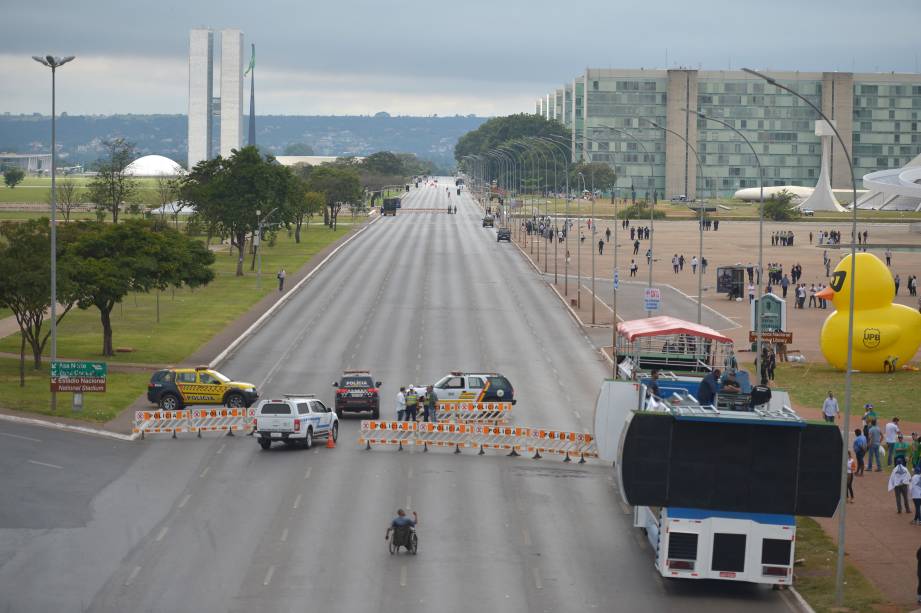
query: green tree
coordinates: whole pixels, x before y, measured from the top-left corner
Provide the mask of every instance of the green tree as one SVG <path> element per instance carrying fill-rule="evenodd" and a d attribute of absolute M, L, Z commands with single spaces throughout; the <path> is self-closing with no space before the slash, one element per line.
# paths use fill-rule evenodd
<path fill-rule="evenodd" d="M 114 355 L 111 310 L 131 292 L 145 292 L 183 286 L 196 287 L 209 283 L 215 276 L 210 266 L 214 261 L 214 255 L 201 241 L 189 238 L 162 224 L 155 228 L 151 222 L 143 220 L 130 220 L 122 224 L 106 224 L 98 222 L 81 222 L 63 227 L 69 237 L 67 253 L 72 267 L 72 278 L 80 293 L 78 305 L 82 310 L 94 306 L 99 310 L 103 333 L 102 356 Z"/>
<path fill-rule="evenodd" d="M 285 146 L 283 155 L 288 156 L 311 156 L 315 155 L 313 148 L 307 144 L 301 143 L 290 143 Z"/>
<path fill-rule="evenodd" d="M 260 218 L 256 211 L 261 211 L 263 222 L 268 213 L 274 210 L 273 221 L 292 221 L 291 212 L 287 210 L 290 170 L 274 162 L 274 157 L 263 158 L 255 147 L 244 147 L 225 159 L 220 157 L 198 163 L 182 181 L 180 197 L 194 206 L 198 215 L 220 233 L 230 237 L 232 247 L 237 249 L 238 255 L 236 275 L 243 276 L 246 239 L 255 232 Z"/>
<path fill-rule="evenodd" d="M 25 172 L 19 167 L 11 166 L 3 170 L 4 180 L 5 184 L 11 189 L 14 189 L 18 184 L 24 180 L 25 176 Z"/>
<path fill-rule="evenodd" d="M 166 209 L 172 205 L 172 214 L 176 229 L 179 227 L 179 217 L 182 210 L 189 204 L 179 199 L 179 190 L 180 184 L 178 179 L 174 177 L 165 177 L 161 176 L 156 178 L 156 192 L 157 204 L 161 211 L 161 218 L 165 218 L 167 214 Z"/>
<path fill-rule="evenodd" d="M 325 198 L 323 194 L 319 192 L 310 192 L 304 191 L 303 196 L 295 201 L 293 209 L 295 229 L 295 242 L 300 244 L 301 229 L 302 225 L 309 225 L 309 221 L 312 216 L 325 210 L 326 204 Z M 302 189 L 306 189 L 305 185 Z"/>
<path fill-rule="evenodd" d="M 483 124 L 478 128 L 461 136 L 455 147 L 454 155 L 459 164 L 463 165 L 467 163 L 463 158 L 467 155 L 481 155 L 497 146 L 512 140 L 526 137 L 543 136 L 561 137 L 569 142 L 571 135 L 561 123 L 533 114 L 523 113 L 504 117 L 493 118 Z"/>
<path fill-rule="evenodd" d="M 361 202 L 363 195 L 359 174 L 355 168 L 335 165 L 324 165 L 313 168 L 307 181 L 307 190 L 322 193 L 326 203 L 327 209 L 324 213 L 324 221 L 334 230 L 337 226 L 337 216 L 343 204 Z"/>
<path fill-rule="evenodd" d="M 785 221 L 797 218 L 801 215 L 801 211 L 797 208 L 790 206 L 794 195 L 787 190 L 783 189 L 772 196 L 764 202 L 764 217 L 776 221 Z"/>
<path fill-rule="evenodd" d="M 50 223 L 46 217 L 17 223 L 11 222 L 0 224 L 0 237 L 4 238 L 0 246 L 0 307 L 7 307 L 13 312 L 21 333 L 20 370 L 20 385 L 24 386 L 25 356 L 26 343 L 32 348 L 34 369 L 41 369 L 42 353 L 51 331 L 43 331 L 44 323 L 50 308 Z M 62 308 L 57 312 L 57 323 L 61 321 L 77 302 L 77 289 L 72 281 L 71 272 L 72 268 L 64 257 L 59 257 L 57 268 L 57 301 Z M 58 252 L 66 241 L 59 237 Z"/>
<path fill-rule="evenodd" d="M 80 195 L 77 183 L 71 178 L 63 178 L 57 180 L 55 193 L 56 207 L 62 214 L 65 222 L 69 222 L 72 213 L 76 207 L 80 205 Z M 49 189 L 46 199 L 50 206 L 51 198 L 51 193 Z"/>
<path fill-rule="evenodd" d="M 98 163 L 97 174 L 88 185 L 88 192 L 89 198 L 95 205 L 98 212 L 111 214 L 113 224 L 117 223 L 121 207 L 125 205 L 136 207 L 135 199 L 138 193 L 138 181 L 124 171 L 133 160 L 135 156 L 135 150 L 134 145 L 123 138 L 103 142 L 108 154 Z"/>
<path fill-rule="evenodd" d="M 372 154 L 366 157 L 360 164 L 361 168 L 371 173 L 388 175 L 403 175 L 405 171 L 402 160 L 396 155 L 388 151 L 380 151 Z"/>
<path fill-rule="evenodd" d="M 582 183 L 582 179 L 577 175 L 581 172 L 585 179 L 585 185 L 587 189 L 591 190 L 593 185 L 595 190 L 608 191 L 615 183 L 616 179 L 616 175 L 613 168 L 609 165 L 604 163 L 596 162 L 588 163 L 582 162 L 572 166 L 570 174 L 570 186 L 574 188 L 581 189 Z"/>

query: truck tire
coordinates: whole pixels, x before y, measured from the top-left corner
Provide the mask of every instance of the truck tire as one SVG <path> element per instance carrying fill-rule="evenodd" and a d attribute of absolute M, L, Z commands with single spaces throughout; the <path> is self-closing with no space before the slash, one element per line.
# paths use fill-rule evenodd
<path fill-rule="evenodd" d="M 305 438 L 303 440 L 303 445 L 305 449 L 310 449 L 313 444 L 313 434 L 312 429 L 308 428 L 305 434 Z"/>
<path fill-rule="evenodd" d="M 338 422 L 334 424 L 333 425 L 331 435 L 333 441 L 336 442 L 338 441 Z"/>
<path fill-rule="evenodd" d="M 236 392 L 228 394 L 225 398 L 225 405 L 232 408 L 243 408 L 245 405 L 245 400 L 241 393 Z"/>

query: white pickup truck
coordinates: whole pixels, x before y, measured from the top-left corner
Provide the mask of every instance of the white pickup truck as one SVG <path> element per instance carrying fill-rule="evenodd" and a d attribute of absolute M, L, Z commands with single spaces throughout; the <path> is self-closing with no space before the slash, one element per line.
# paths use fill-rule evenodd
<path fill-rule="evenodd" d="M 254 435 L 263 450 L 268 450 L 274 442 L 282 442 L 287 445 L 301 444 L 304 448 L 310 448 L 316 438 L 338 440 L 338 418 L 335 412 L 311 395 L 303 394 L 284 394 L 281 399 L 264 399 L 257 405 L 255 413 L 255 430 Z"/>

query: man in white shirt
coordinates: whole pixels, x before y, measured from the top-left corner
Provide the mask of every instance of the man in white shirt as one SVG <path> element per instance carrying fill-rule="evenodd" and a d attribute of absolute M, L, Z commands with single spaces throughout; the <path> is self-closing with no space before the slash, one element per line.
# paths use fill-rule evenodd
<path fill-rule="evenodd" d="M 886 424 L 884 432 L 884 439 L 886 444 L 887 462 L 887 467 L 893 465 L 894 460 L 893 447 L 897 441 L 900 430 L 900 418 L 896 416 L 890 422 Z"/>
<path fill-rule="evenodd" d="M 834 398 L 833 393 L 829 390 L 828 396 L 825 400 L 822 408 L 824 421 L 834 424 L 839 413 L 838 401 Z"/>
<path fill-rule="evenodd" d="M 405 417 L 406 404 L 405 397 L 405 387 L 400 387 L 396 397 L 396 412 L 398 421 L 404 421 Z"/>

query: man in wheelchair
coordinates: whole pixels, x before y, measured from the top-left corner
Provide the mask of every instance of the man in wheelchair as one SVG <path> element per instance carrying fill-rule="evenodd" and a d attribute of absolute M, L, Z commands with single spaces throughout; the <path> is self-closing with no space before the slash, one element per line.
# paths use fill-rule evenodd
<path fill-rule="evenodd" d="M 411 520 L 403 509 L 398 509 L 397 514 L 393 519 L 385 534 L 385 540 L 389 539 L 392 531 L 393 537 L 391 543 L 391 551 L 395 550 L 402 546 L 408 549 L 413 549 L 412 545 L 414 528 L 419 520 L 416 512 L 412 513 L 413 517 Z"/>

